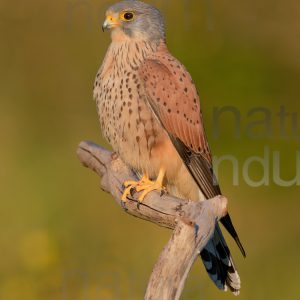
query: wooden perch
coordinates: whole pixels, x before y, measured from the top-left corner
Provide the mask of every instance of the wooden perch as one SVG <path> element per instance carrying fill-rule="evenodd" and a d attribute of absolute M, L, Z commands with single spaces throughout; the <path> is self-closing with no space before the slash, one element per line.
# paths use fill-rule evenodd
<path fill-rule="evenodd" d="M 189 272 L 195 260 L 201 251 L 205 246 L 214 232 L 215 225 L 218 220 L 227 213 L 227 199 L 221 196 L 202 202 L 193 202 L 172 197 L 166 194 L 161 196 L 159 192 L 150 192 L 142 203 L 138 203 L 137 195 L 133 193 L 132 198 L 125 203 L 121 202 L 121 196 L 123 192 L 123 182 L 129 180 L 137 180 L 137 176 L 126 166 L 118 156 L 110 152 L 91 142 L 82 142 L 79 146 L 77 152 L 79 159 L 83 165 L 97 173 L 102 178 L 101 185 L 102 189 L 111 194 L 117 203 L 129 214 L 134 216 L 174 230 L 171 238 L 161 254 L 152 272 L 144 299 L 149 300 L 173 300 L 179 299 Z"/>

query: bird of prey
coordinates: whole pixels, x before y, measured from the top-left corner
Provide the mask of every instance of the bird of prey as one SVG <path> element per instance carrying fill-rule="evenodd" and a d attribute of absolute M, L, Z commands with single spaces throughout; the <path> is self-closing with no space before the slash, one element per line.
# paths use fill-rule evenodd
<path fill-rule="evenodd" d="M 110 29 L 112 41 L 96 77 L 94 88 L 94 94 L 103 134 L 114 150 L 130 168 L 141 174 L 139 182 L 126 182 L 123 197 L 124 202 L 132 189 L 140 192 L 140 202 L 150 191 L 166 189 L 169 194 L 186 199 L 201 201 L 212 198 L 222 193 L 213 175 L 211 154 L 207 141 L 203 126 L 198 93 L 191 77 L 186 68 L 167 50 L 164 20 L 160 11 L 148 4 L 139 1 L 129 0 L 116 3 L 107 10 L 103 30 Z M 201 253 L 201 257 L 209 275 L 218 288 L 224 290 L 228 288 L 235 294 L 239 294 L 240 288 L 240 278 L 234 264 L 228 247 L 217 223 L 213 237 Z M 236 241 L 244 255 L 246 255 L 228 214 L 220 220 Z"/>

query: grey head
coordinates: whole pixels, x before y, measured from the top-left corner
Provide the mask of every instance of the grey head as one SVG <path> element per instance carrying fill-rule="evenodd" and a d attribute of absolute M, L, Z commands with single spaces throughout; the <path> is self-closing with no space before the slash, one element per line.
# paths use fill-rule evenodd
<path fill-rule="evenodd" d="M 103 25 L 103 29 L 111 29 L 113 30 L 117 28 L 122 30 L 127 36 L 131 37 L 142 38 L 152 40 L 158 40 L 165 39 L 165 30 L 164 19 L 160 11 L 151 5 L 140 1 L 132 0 L 125 0 L 117 3 L 109 8 L 106 13 L 106 19 Z"/>

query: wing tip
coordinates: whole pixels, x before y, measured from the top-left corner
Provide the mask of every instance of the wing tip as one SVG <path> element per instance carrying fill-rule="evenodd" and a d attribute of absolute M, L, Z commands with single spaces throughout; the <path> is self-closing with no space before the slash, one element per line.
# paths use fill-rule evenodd
<path fill-rule="evenodd" d="M 246 258 L 246 252 L 241 242 L 235 229 L 233 225 L 229 214 L 228 214 L 220 220 L 223 225 L 229 233 L 233 238 L 238 246 L 244 258 Z"/>

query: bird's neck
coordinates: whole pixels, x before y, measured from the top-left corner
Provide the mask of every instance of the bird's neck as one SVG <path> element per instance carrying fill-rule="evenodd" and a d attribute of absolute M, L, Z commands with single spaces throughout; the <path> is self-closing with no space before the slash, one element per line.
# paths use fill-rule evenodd
<path fill-rule="evenodd" d="M 161 42 L 153 41 L 148 41 L 140 39 L 129 39 L 131 40 L 116 41 L 112 41 L 109 50 L 110 55 L 113 60 L 113 63 L 120 67 L 121 67 L 125 64 L 129 64 L 133 69 L 138 68 L 145 60 L 158 51 L 159 47 L 161 46 Z"/>

